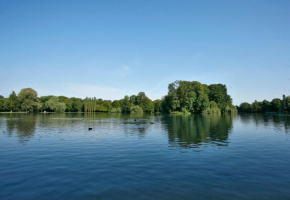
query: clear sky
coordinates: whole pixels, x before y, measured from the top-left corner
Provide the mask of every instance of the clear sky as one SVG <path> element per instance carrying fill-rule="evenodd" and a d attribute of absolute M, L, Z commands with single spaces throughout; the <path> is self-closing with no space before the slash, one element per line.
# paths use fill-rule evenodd
<path fill-rule="evenodd" d="M 48 95 L 64 95 L 70 97 L 94 97 L 106 99 L 120 99 L 126 94 L 131 95 L 143 90 L 152 100 L 160 98 L 166 94 L 168 84 L 176 80 L 199 81 L 206 84 L 217 83 L 226 84 L 235 104 L 247 101 L 261 100 L 266 99 L 271 100 L 284 94 L 290 95 L 290 0 L 210 0 L 189 1 L 183 0 L 151 0 L 121 0 L 91 0 L 64 1 L 58 0 L 37 0 L 33 1 L 19 0 L 0 0 L 0 94 L 6 97 L 14 90 L 18 93 L 23 87 L 32 87 L 38 92 L 39 96 Z"/>

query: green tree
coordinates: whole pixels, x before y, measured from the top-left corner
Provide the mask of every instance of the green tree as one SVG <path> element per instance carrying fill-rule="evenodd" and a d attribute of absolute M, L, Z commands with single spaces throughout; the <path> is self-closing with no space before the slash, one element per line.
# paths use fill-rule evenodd
<path fill-rule="evenodd" d="M 287 108 L 288 106 L 287 103 L 288 105 L 288 101 L 287 98 L 289 98 L 285 96 L 284 94 L 283 96 L 282 103 L 282 107 L 281 105 L 282 109 L 282 111 L 285 112 L 287 112 Z"/>
<path fill-rule="evenodd" d="M 114 100 L 112 103 L 112 107 L 115 108 L 122 108 L 122 104 L 120 100 Z"/>
<path fill-rule="evenodd" d="M 271 102 L 267 101 L 268 100 L 263 100 L 262 103 L 262 109 L 261 107 L 263 113 L 264 112 L 269 112 L 273 109 L 272 108 Z"/>
<path fill-rule="evenodd" d="M 8 98 L 3 98 L 5 97 L 1 98 L 0 99 L 0 111 L 9 111 L 9 102 Z"/>
<path fill-rule="evenodd" d="M 287 112 L 290 112 L 290 96 L 289 96 L 285 98 L 285 107 Z"/>
<path fill-rule="evenodd" d="M 73 98 L 70 98 L 72 102 L 72 107 L 71 111 L 74 112 L 81 112 L 83 109 L 83 100 L 79 98 L 71 97 Z"/>
<path fill-rule="evenodd" d="M 66 107 L 65 103 L 61 102 L 60 101 L 58 97 L 53 97 L 48 101 L 46 103 L 47 107 L 55 112 L 63 112 L 65 111 Z"/>
<path fill-rule="evenodd" d="M 131 103 L 130 102 L 129 96 L 126 95 L 123 100 L 122 105 L 122 112 L 125 113 L 130 113 L 130 108 L 133 106 L 135 106 Z"/>
<path fill-rule="evenodd" d="M 143 109 L 139 106 L 132 106 L 130 109 L 130 113 L 133 114 L 139 114 L 143 113 Z"/>
<path fill-rule="evenodd" d="M 255 113 L 260 112 L 262 111 L 262 106 L 261 108 L 262 105 L 263 104 L 257 101 L 255 101 L 254 103 L 253 101 L 251 108 L 252 106 L 252 112 L 257 112 Z"/>
<path fill-rule="evenodd" d="M 101 99 L 96 99 L 96 97 L 92 98 L 88 98 L 88 97 L 83 101 L 84 107 L 84 111 L 87 112 L 96 112 L 94 111 L 104 112 L 109 111 L 108 108 L 107 109 L 105 105 L 104 107 L 104 101 Z"/>
<path fill-rule="evenodd" d="M 272 103 L 272 108 L 274 112 L 279 112 L 281 110 L 282 106 L 282 101 L 278 98 L 276 98 L 272 100 L 271 105 Z"/>
<path fill-rule="evenodd" d="M 10 111 L 9 106 L 9 99 L 8 98 L 4 98 L 3 101 L 3 111 Z"/>
<path fill-rule="evenodd" d="M 171 108 L 170 103 L 171 105 L 171 100 L 169 96 L 167 95 L 163 97 L 162 96 L 161 103 L 161 108 L 162 112 L 164 112 L 168 113 L 172 111 Z"/>
<path fill-rule="evenodd" d="M 66 106 L 66 112 L 74 112 L 72 110 L 73 104 L 73 100 L 70 98 L 68 98 L 64 100 L 64 102 Z"/>
<path fill-rule="evenodd" d="M 9 97 L 8 100 L 8 104 L 9 110 L 16 111 L 18 111 L 20 108 L 20 104 L 17 97 L 16 93 L 13 91 L 12 92 Z"/>
<path fill-rule="evenodd" d="M 221 110 L 222 112 L 226 112 L 226 108 L 229 107 L 231 107 L 232 103 L 232 99 L 231 98 L 227 93 L 227 89 L 226 85 L 218 84 L 211 84 L 213 85 L 209 85 L 209 100 L 212 101 L 216 102 L 218 106 Z"/>
<path fill-rule="evenodd" d="M 239 111 L 244 112 L 252 112 L 252 105 L 246 102 L 242 103 L 241 103 L 239 107 Z"/>
<path fill-rule="evenodd" d="M 176 81 L 168 85 L 168 93 L 162 100 L 161 106 L 163 111 L 168 112 L 172 112 L 177 111 L 186 113 L 189 112 L 201 113 L 206 112 L 211 112 L 212 103 L 209 102 L 215 102 L 217 106 L 216 111 L 219 110 L 223 112 L 236 112 L 236 107 L 232 105 L 232 101 L 231 97 L 227 93 L 227 89 L 225 85 L 220 84 L 206 85 L 196 81 Z"/>
<path fill-rule="evenodd" d="M 209 100 L 207 95 L 205 95 L 203 91 L 200 91 L 196 100 L 195 106 L 195 110 L 197 113 L 201 113 L 208 108 L 209 104 Z"/>
<path fill-rule="evenodd" d="M 47 111 L 50 109 L 46 106 L 46 102 L 52 98 L 53 97 L 55 96 L 50 95 L 48 96 L 42 96 L 38 98 L 38 99 L 41 104 L 41 109 L 39 109 L 43 111 Z"/>
<path fill-rule="evenodd" d="M 61 102 L 65 103 L 66 107 L 65 111 L 67 112 L 71 112 L 72 108 L 72 100 L 70 98 L 63 96 L 59 96 L 58 98 L 60 102 Z"/>
<path fill-rule="evenodd" d="M 138 99 L 136 95 L 131 95 L 129 98 L 130 103 L 134 104 L 135 105 L 140 105 L 138 103 Z M 144 94 L 145 96 L 145 93 Z"/>
<path fill-rule="evenodd" d="M 196 108 L 195 104 L 196 102 L 197 96 L 192 82 L 184 81 L 181 81 L 177 82 L 179 83 L 175 82 L 175 86 L 179 85 L 178 86 L 178 88 L 176 88 L 176 93 L 175 95 L 172 91 L 171 94 L 173 97 L 172 107 L 174 111 L 179 108 L 179 106 L 184 110 L 191 112 L 194 112 Z"/>
<path fill-rule="evenodd" d="M 155 113 L 163 111 L 161 109 L 161 100 L 157 99 L 159 100 L 155 100 L 153 101 L 154 107 L 154 111 Z"/>
<path fill-rule="evenodd" d="M 23 88 L 18 95 L 18 99 L 20 103 L 21 107 L 22 110 L 29 111 L 35 111 L 39 109 L 41 109 L 40 108 L 37 96 L 37 92 L 31 88 Z"/>
<path fill-rule="evenodd" d="M 21 105 L 21 109 L 27 111 L 25 112 L 32 111 L 36 111 L 37 109 L 38 107 L 39 109 L 38 104 L 39 106 L 38 102 L 33 101 L 29 99 L 25 99 L 22 103 Z"/>
<path fill-rule="evenodd" d="M 204 110 L 203 109 L 203 113 L 208 114 L 217 113 L 221 113 L 220 109 L 218 107 L 217 103 L 213 101 L 210 101 L 207 108 Z"/>
<path fill-rule="evenodd" d="M 141 107 L 144 112 L 150 113 L 154 112 L 154 105 L 152 101 L 152 100 L 149 99 L 144 92 L 139 92 L 136 99 L 137 99 L 137 103 L 136 101 L 137 105 L 139 105 Z"/>

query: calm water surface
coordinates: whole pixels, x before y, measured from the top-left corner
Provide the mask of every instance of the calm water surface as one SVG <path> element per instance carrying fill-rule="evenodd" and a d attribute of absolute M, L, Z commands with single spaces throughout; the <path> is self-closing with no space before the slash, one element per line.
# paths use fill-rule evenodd
<path fill-rule="evenodd" d="M 290 116 L 276 115 L 217 115 L 161 116 L 147 115 L 139 116 L 104 114 L 0 114 L 0 199 L 135 199 L 219 199 L 223 200 L 242 199 L 274 199 L 283 200 L 290 199 Z M 94 129 L 88 132 L 89 127 Z M 137 122 L 133 120 L 138 117 Z"/>

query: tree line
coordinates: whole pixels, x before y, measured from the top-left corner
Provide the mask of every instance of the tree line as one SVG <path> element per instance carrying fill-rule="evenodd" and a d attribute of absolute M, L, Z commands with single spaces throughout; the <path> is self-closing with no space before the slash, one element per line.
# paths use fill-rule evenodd
<path fill-rule="evenodd" d="M 286 112 L 290 112 L 290 96 L 286 97 L 284 94 L 282 98 L 283 99 L 275 98 L 271 101 L 264 100 L 262 101 L 255 101 L 252 103 L 251 104 L 246 102 L 241 103 L 237 110 L 240 112 L 259 113 L 275 112 L 280 113 Z"/>
<path fill-rule="evenodd" d="M 219 84 L 206 85 L 196 81 L 176 81 L 168 85 L 168 94 L 161 99 L 159 99 L 152 101 L 144 92 L 140 92 L 136 95 L 126 96 L 122 99 L 113 101 L 109 100 L 98 99 L 95 97 L 88 97 L 84 99 L 76 98 L 74 97 L 70 98 L 63 96 L 43 96 L 39 97 L 36 91 L 31 88 L 25 88 L 20 91 L 18 95 L 13 91 L 7 99 L 0 95 L 0 111 L 13 112 L 21 111 L 28 112 L 101 112 L 124 113 L 155 113 L 159 112 L 174 113 L 216 113 L 235 112 L 237 111 L 236 107 L 232 105 L 232 99 L 227 93 L 227 89 L 225 85 Z"/>

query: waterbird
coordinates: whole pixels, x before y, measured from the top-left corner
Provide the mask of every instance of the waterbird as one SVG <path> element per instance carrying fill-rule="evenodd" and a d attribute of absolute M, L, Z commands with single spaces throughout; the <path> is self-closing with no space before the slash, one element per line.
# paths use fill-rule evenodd
<path fill-rule="evenodd" d="M 134 119 L 135 123 L 137 120 L 138 119 Z"/>
<path fill-rule="evenodd" d="M 150 122 L 150 124 L 155 124 L 152 122 Z"/>
<path fill-rule="evenodd" d="M 93 129 L 94 128 L 88 128 L 89 131 Z"/>

